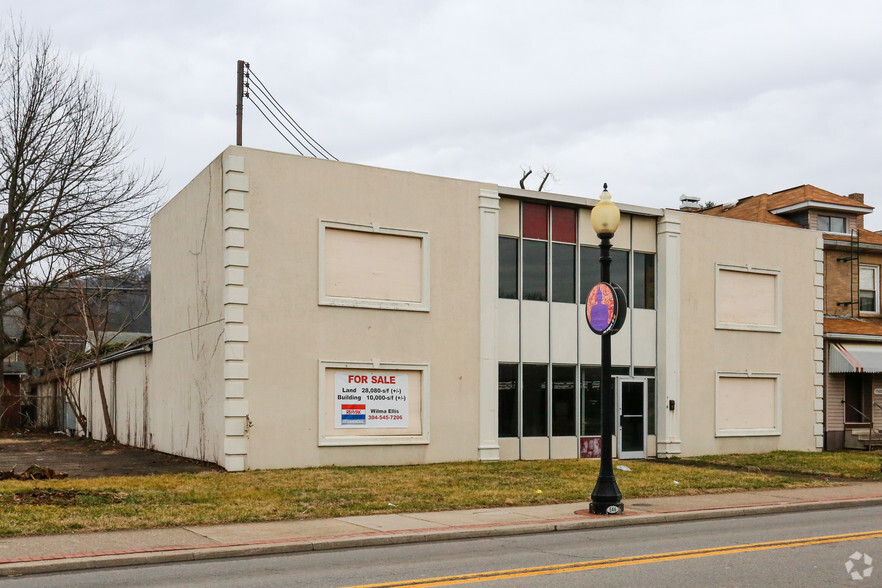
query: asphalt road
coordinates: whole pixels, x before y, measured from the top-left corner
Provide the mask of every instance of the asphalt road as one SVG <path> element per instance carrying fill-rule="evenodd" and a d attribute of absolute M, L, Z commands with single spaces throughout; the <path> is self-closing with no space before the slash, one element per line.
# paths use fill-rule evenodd
<path fill-rule="evenodd" d="M 475 540 L 468 540 L 172 564 L 34 576 L 3 580 L 2 587 L 35 586 L 88 586 L 92 587 L 163 586 L 334 587 L 390 583 L 395 586 L 489 585 L 494 587 L 551 586 L 760 586 L 882 586 L 882 507 L 859 508 L 591 530 Z M 851 574 L 861 574 L 861 580 L 853 579 Z"/>

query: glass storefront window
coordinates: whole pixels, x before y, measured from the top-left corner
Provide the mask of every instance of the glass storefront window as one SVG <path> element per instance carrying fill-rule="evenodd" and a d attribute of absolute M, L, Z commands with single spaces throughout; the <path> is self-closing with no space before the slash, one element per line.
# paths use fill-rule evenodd
<path fill-rule="evenodd" d="M 523 387 L 522 391 L 523 405 L 522 419 L 523 419 L 523 437 L 542 437 L 548 435 L 547 414 L 547 388 L 548 372 L 547 365 L 529 364 L 523 364 Z"/>
<path fill-rule="evenodd" d="M 566 244 L 556 243 L 552 243 L 552 299 L 554 302 L 569 303 L 575 303 L 576 285 L 575 275 L 576 269 L 575 246 Z"/>
<path fill-rule="evenodd" d="M 576 432 L 576 389 L 575 382 L 576 366 L 552 366 L 552 436 L 574 436 Z"/>
<path fill-rule="evenodd" d="M 498 278 L 499 298 L 518 299 L 518 239 L 510 237 L 505 237 L 499 236 L 499 274 Z"/>
<path fill-rule="evenodd" d="M 633 308 L 655 309 L 655 255 L 651 254 L 634 252 L 634 279 Z"/>
<path fill-rule="evenodd" d="M 599 247 L 582 245 L 580 249 L 580 295 L 579 302 L 584 303 L 590 291 L 600 280 L 600 267 L 599 263 L 600 253 Z M 610 253 L 611 261 L 610 276 L 612 283 L 620 285 L 627 295 L 629 291 L 629 252 L 626 250 L 612 249 Z"/>
<path fill-rule="evenodd" d="M 647 377 L 647 434 L 652 435 L 656 434 L 656 395 L 655 372 L 655 368 L 644 368 L 634 367 L 634 376 Z"/>
<path fill-rule="evenodd" d="M 523 300 L 530 300 L 547 301 L 547 243 L 540 241 L 523 240 Z"/>
<path fill-rule="evenodd" d="M 500 438 L 507 437 L 518 437 L 518 364 L 499 364 L 498 373 L 498 434 Z"/>
<path fill-rule="evenodd" d="M 581 436 L 601 436 L 601 366 L 582 366 L 581 373 L 580 392 L 582 409 L 581 426 Z M 626 366 L 612 366 L 611 371 L 611 376 L 629 376 L 630 368 Z"/>

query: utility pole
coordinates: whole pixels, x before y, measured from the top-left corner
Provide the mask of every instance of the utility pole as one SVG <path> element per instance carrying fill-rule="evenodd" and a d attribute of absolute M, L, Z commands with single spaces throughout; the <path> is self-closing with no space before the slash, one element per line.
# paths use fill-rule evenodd
<path fill-rule="evenodd" d="M 236 146 L 242 146 L 242 132 L 243 110 L 244 80 L 244 74 L 245 62 L 242 60 L 238 60 L 237 65 L 237 91 L 236 114 Z"/>

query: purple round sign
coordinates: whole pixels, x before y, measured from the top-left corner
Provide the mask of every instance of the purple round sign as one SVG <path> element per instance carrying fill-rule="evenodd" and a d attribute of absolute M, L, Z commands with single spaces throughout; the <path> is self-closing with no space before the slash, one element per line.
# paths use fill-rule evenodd
<path fill-rule="evenodd" d="M 598 335 L 613 334 L 619 330 L 624 320 L 624 313 L 626 306 L 622 289 L 615 285 L 601 282 L 593 287 L 586 300 L 586 316 L 590 329 Z"/>

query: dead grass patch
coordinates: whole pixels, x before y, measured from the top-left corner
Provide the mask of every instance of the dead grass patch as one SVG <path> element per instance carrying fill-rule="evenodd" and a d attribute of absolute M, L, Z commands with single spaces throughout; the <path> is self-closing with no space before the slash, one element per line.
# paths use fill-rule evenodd
<path fill-rule="evenodd" d="M 882 480 L 882 454 L 875 452 L 854 451 L 822 452 L 775 451 L 770 453 L 756 454 L 733 454 L 704 456 L 682 459 L 682 463 L 697 463 L 718 466 L 742 468 L 756 472 L 779 472 L 833 478 L 872 480 Z"/>
<path fill-rule="evenodd" d="M 554 461 L 477 463 L 473 462 L 404 466 L 364 467 L 331 467 L 234 473 L 214 472 L 114 478 L 0 482 L 0 535 L 60 533 L 83 530 L 92 531 L 345 516 L 393 512 L 413 512 L 588 501 L 600 466 L 593 460 Z M 824 484 L 823 480 L 798 479 L 784 475 L 710 469 L 670 463 L 629 461 L 616 463 L 631 470 L 615 470 L 619 485 L 626 498 L 725 492 L 743 490 L 800 487 Z"/>

